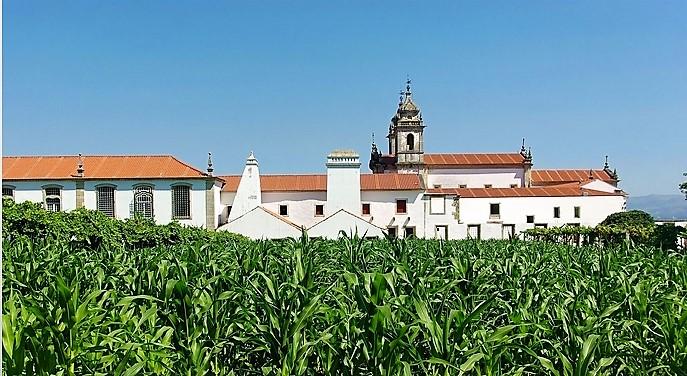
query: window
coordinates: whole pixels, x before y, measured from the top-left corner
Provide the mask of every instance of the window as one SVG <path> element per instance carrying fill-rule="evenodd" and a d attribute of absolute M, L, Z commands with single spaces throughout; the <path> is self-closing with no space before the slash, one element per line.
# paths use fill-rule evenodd
<path fill-rule="evenodd" d="M 444 240 L 448 239 L 448 226 L 446 225 L 436 225 L 435 228 L 435 238 Z"/>
<path fill-rule="evenodd" d="M 502 239 L 511 239 L 515 238 L 515 225 L 511 224 L 505 224 L 503 225 L 502 226 Z"/>
<path fill-rule="evenodd" d="M 61 187 L 47 187 L 44 189 L 45 203 L 45 208 L 49 211 L 57 212 L 61 210 Z"/>
<path fill-rule="evenodd" d="M 554 210 L 553 217 L 556 218 L 560 218 L 560 207 L 554 207 L 553 210 Z"/>
<path fill-rule="evenodd" d="M 324 205 L 322 204 L 316 204 L 315 207 L 315 216 L 323 216 L 324 214 Z"/>
<path fill-rule="evenodd" d="M 533 215 L 529 215 L 527 216 L 526 217 L 526 222 L 529 223 L 534 223 L 534 217 Z"/>
<path fill-rule="evenodd" d="M 510 188 L 518 188 L 518 184 L 510 184 Z"/>
<path fill-rule="evenodd" d="M 580 216 L 581 208 L 579 206 L 575 206 L 574 209 L 574 218 L 580 218 Z"/>
<path fill-rule="evenodd" d="M 498 203 L 491 203 L 490 206 L 490 219 L 499 218 L 500 218 L 500 204 Z"/>
<path fill-rule="evenodd" d="M 134 188 L 134 192 L 133 213 L 147 219 L 154 219 L 153 200 L 153 187 L 148 185 L 140 185 L 135 187 Z"/>
<path fill-rule="evenodd" d="M 467 229 L 468 233 L 468 238 L 475 239 L 480 239 L 481 233 L 480 229 L 480 225 L 468 225 Z"/>
<path fill-rule="evenodd" d="M 406 214 L 407 212 L 407 200 L 403 199 L 397 199 L 396 202 L 396 214 Z"/>
<path fill-rule="evenodd" d="M 288 216 L 288 206 L 286 205 L 279 205 L 279 214 L 283 216 Z"/>
<path fill-rule="evenodd" d="M 406 137 L 407 150 L 414 150 L 414 135 L 412 134 L 408 134 Z"/>
<path fill-rule="evenodd" d="M 397 227 L 388 227 L 387 230 L 389 237 L 397 237 Z"/>
<path fill-rule="evenodd" d="M 445 200 L 444 196 L 430 196 L 430 214 L 444 214 L 445 212 Z"/>
<path fill-rule="evenodd" d="M 190 195 L 191 187 L 187 185 L 177 185 L 172 187 L 172 197 L 173 211 L 172 213 L 173 219 L 191 219 L 190 200 Z"/>
<path fill-rule="evenodd" d="M 227 215 L 229 215 L 231 213 L 232 207 L 230 204 L 228 207 L 227 205 Z"/>
<path fill-rule="evenodd" d="M 2 189 L 2 194 L 3 198 L 6 197 L 13 199 L 14 199 L 14 192 L 15 188 L 10 186 L 3 186 Z"/>
<path fill-rule="evenodd" d="M 432 186 L 436 189 L 438 189 L 442 187 L 441 184 L 435 184 Z"/>
<path fill-rule="evenodd" d="M 549 226 L 545 223 L 541 224 L 535 224 L 535 226 L 533 227 L 538 228 L 546 228 Z"/>
<path fill-rule="evenodd" d="M 461 184 L 460 183 L 459 188 L 467 188 L 467 185 L 465 184 Z"/>
<path fill-rule="evenodd" d="M 362 206 L 362 215 L 370 215 L 371 213 L 370 203 L 363 203 Z"/>
<path fill-rule="evenodd" d="M 101 212 L 110 217 L 115 217 L 115 186 L 100 186 L 96 188 L 96 200 L 97 210 Z"/>
<path fill-rule="evenodd" d="M 405 232 L 404 230 L 405 236 L 405 238 L 414 237 L 415 235 L 415 227 L 405 227 Z"/>
<path fill-rule="evenodd" d="M 484 188 L 492 188 L 492 184 L 486 184 L 485 183 Z"/>

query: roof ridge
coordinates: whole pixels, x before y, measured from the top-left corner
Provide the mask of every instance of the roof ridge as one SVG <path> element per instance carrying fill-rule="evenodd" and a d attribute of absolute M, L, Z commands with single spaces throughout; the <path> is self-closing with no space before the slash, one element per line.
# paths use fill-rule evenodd
<path fill-rule="evenodd" d="M 84 154 L 80 155 L 84 158 L 89 157 L 170 157 L 174 158 L 178 160 L 174 155 L 170 154 Z M 77 154 L 75 155 L 11 155 L 3 156 L 3 158 L 66 158 L 70 157 L 77 158 L 80 156 Z"/>

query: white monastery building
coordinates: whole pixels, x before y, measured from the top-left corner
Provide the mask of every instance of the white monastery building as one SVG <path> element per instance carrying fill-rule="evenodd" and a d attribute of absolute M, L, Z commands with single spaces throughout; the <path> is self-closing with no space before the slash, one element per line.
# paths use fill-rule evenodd
<path fill-rule="evenodd" d="M 523 143 L 519 152 L 430 154 L 424 150 L 424 124 L 418 106 L 413 102 L 409 81 L 388 130 L 388 154 L 383 154 L 372 144 L 368 173 L 361 173 L 360 155 L 350 150 L 333 151 L 326 159 L 326 173 L 306 175 L 260 175 L 258 161 L 251 152 L 241 175 L 215 176 L 211 157 L 204 172 L 170 156 L 40 156 L 3 157 L 3 196 L 19 201 L 40 202 L 49 210 L 70 210 L 83 207 L 100 211 L 109 216 L 122 219 L 138 215 L 153 219 L 158 223 L 177 221 L 183 224 L 239 233 L 255 239 L 297 237 L 305 230 L 310 237 L 337 238 L 342 231 L 368 237 L 392 236 L 454 239 L 469 238 L 511 238 L 528 228 L 570 225 L 595 226 L 612 213 L 625 210 L 627 193 L 618 188 L 618 175 L 606 162 L 603 169 L 534 170 L 532 154 Z"/>

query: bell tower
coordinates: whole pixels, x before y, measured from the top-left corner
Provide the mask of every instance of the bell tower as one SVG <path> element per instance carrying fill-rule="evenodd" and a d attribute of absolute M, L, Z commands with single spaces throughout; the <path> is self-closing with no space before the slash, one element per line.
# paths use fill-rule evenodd
<path fill-rule="evenodd" d="M 392 117 L 388 135 L 389 143 L 389 154 L 396 156 L 396 166 L 399 173 L 403 173 L 418 172 L 421 166 L 424 162 L 424 144 L 423 133 L 425 126 L 419 108 L 412 99 L 411 82 L 408 78 L 406 82 L 406 90 L 401 95 L 398 108 L 396 114 Z"/>

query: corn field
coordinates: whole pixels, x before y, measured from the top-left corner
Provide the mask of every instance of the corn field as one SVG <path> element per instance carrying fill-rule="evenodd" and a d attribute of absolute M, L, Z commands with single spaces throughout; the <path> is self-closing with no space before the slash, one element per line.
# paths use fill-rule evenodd
<path fill-rule="evenodd" d="M 346 237 L 336 242 L 303 238 L 281 241 L 216 240 L 140 249 L 77 249 L 62 241 L 5 240 L 3 247 L 3 374 L 44 375 L 400 375 L 687 375 L 687 255 L 669 251 L 621 246 L 605 249 L 519 242 L 493 241 L 367 240 Z"/>

